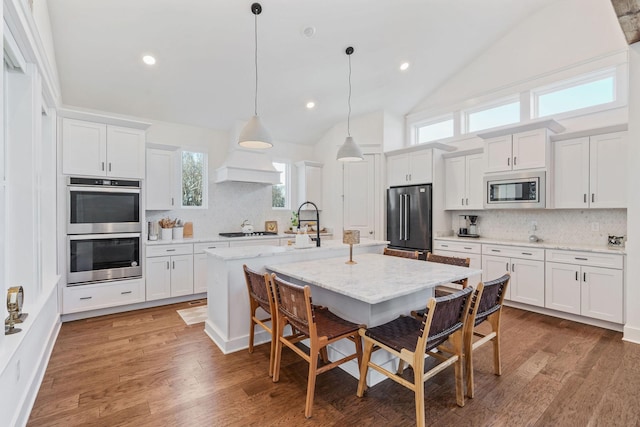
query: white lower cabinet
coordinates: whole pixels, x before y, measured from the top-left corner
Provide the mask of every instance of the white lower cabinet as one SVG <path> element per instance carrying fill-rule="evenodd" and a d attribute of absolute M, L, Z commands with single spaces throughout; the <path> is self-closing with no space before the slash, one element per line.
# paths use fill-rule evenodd
<path fill-rule="evenodd" d="M 63 314 L 99 309 L 142 302 L 145 300 L 145 288 L 144 280 L 140 279 L 128 280 L 74 286 L 68 286 L 63 289 Z"/>
<path fill-rule="evenodd" d="M 486 282 L 500 277 L 506 273 L 511 273 L 511 278 L 505 299 L 530 305 L 544 307 L 545 303 L 545 273 L 544 250 L 532 248 L 511 246 L 483 245 L 483 253 L 482 257 L 483 267 L 483 276 Z"/>
<path fill-rule="evenodd" d="M 207 292 L 207 260 L 208 256 L 204 251 L 208 249 L 213 249 L 225 247 L 229 247 L 229 242 L 212 242 L 204 243 L 198 243 L 194 244 L 194 253 L 193 257 L 194 269 L 194 274 L 193 293 L 195 294 Z"/>
<path fill-rule="evenodd" d="M 147 248 L 146 269 L 146 301 L 186 295 L 194 294 L 194 288 L 193 273 L 194 269 L 193 260 L 193 244 L 178 244 L 174 245 L 151 246 Z"/>
<path fill-rule="evenodd" d="M 548 308 L 616 323 L 623 323 L 623 260 L 621 255 L 596 254 L 570 251 L 548 250 L 546 266 L 546 289 L 545 306 Z"/>

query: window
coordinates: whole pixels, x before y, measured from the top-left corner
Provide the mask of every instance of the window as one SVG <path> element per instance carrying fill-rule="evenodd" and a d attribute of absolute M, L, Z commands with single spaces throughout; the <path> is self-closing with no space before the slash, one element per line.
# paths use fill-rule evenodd
<path fill-rule="evenodd" d="M 287 163 L 273 162 L 275 169 L 280 172 L 280 183 L 272 186 L 272 209 L 290 209 L 290 174 L 289 172 L 290 168 Z"/>
<path fill-rule="evenodd" d="M 416 142 L 419 144 L 443 139 L 454 136 L 454 122 L 452 117 L 447 117 L 447 118 L 429 122 L 422 125 L 417 125 L 416 128 L 417 135 Z"/>
<path fill-rule="evenodd" d="M 182 151 L 181 166 L 182 174 L 182 208 L 207 208 L 207 154 L 202 152 Z"/>
<path fill-rule="evenodd" d="M 543 117 L 605 105 L 616 102 L 616 73 L 615 69 L 610 69 L 555 84 L 533 90 L 532 97 L 533 108 L 535 117 Z"/>
<path fill-rule="evenodd" d="M 512 99 L 504 103 L 497 105 L 495 103 L 489 107 L 485 106 L 464 112 L 466 123 L 466 132 L 475 132 L 487 129 L 520 122 L 520 104 L 519 100 L 515 101 Z"/>

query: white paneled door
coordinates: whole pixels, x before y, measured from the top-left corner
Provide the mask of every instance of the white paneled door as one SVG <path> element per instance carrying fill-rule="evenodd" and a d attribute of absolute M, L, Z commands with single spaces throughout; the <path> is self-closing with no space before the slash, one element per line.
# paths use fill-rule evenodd
<path fill-rule="evenodd" d="M 343 200 L 344 229 L 359 230 L 362 238 L 376 238 L 375 227 L 376 222 L 375 195 L 375 155 L 364 155 L 364 161 L 356 162 L 348 162 L 343 165 L 343 174 L 344 202 Z"/>

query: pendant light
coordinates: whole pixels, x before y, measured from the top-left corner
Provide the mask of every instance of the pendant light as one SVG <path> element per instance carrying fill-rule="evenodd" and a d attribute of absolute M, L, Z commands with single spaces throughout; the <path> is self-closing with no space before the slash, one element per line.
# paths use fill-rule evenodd
<path fill-rule="evenodd" d="M 347 130 L 348 135 L 345 140 L 344 144 L 339 149 L 337 155 L 337 160 L 347 162 L 360 161 L 364 159 L 360 148 L 353 139 L 350 134 L 351 95 L 351 55 L 354 51 L 354 47 L 348 47 L 345 52 L 347 54 L 349 61 L 349 84 L 348 107 Z"/>
<path fill-rule="evenodd" d="M 254 33 L 255 35 L 255 53 L 254 57 L 255 69 L 255 86 L 254 109 L 254 115 L 244 127 L 240 134 L 238 144 L 244 148 L 261 149 L 269 148 L 273 147 L 271 135 L 263 125 L 257 112 L 258 80 L 258 47 L 257 24 L 257 17 L 262 11 L 262 6 L 258 3 L 251 4 L 251 10 L 255 17 Z"/>

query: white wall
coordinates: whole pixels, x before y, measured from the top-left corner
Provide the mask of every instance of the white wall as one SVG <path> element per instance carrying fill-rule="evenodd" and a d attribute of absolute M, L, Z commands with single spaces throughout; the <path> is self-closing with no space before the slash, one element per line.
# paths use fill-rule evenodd
<path fill-rule="evenodd" d="M 153 121 L 147 132 L 147 141 L 154 143 L 207 152 L 209 160 L 209 198 L 208 209 L 178 209 L 170 211 L 147 211 L 147 220 L 156 220 L 166 216 L 194 222 L 194 236 L 199 237 L 215 237 L 219 232 L 232 231 L 240 231 L 240 223 L 247 218 L 254 226 L 254 230 L 263 230 L 265 220 L 278 220 L 278 229 L 282 231 L 289 228 L 292 209 L 296 211 L 300 202 L 297 199 L 297 175 L 294 163 L 301 160 L 313 160 L 313 147 L 274 141 L 274 147 L 265 151 L 274 161 L 291 162 L 292 190 L 291 209 L 272 209 L 271 204 L 272 191 L 270 185 L 251 183 L 231 182 L 215 183 L 215 172 L 225 160 L 228 152 L 236 145 L 235 137 L 236 131 L 222 131 L 165 122 Z"/>

